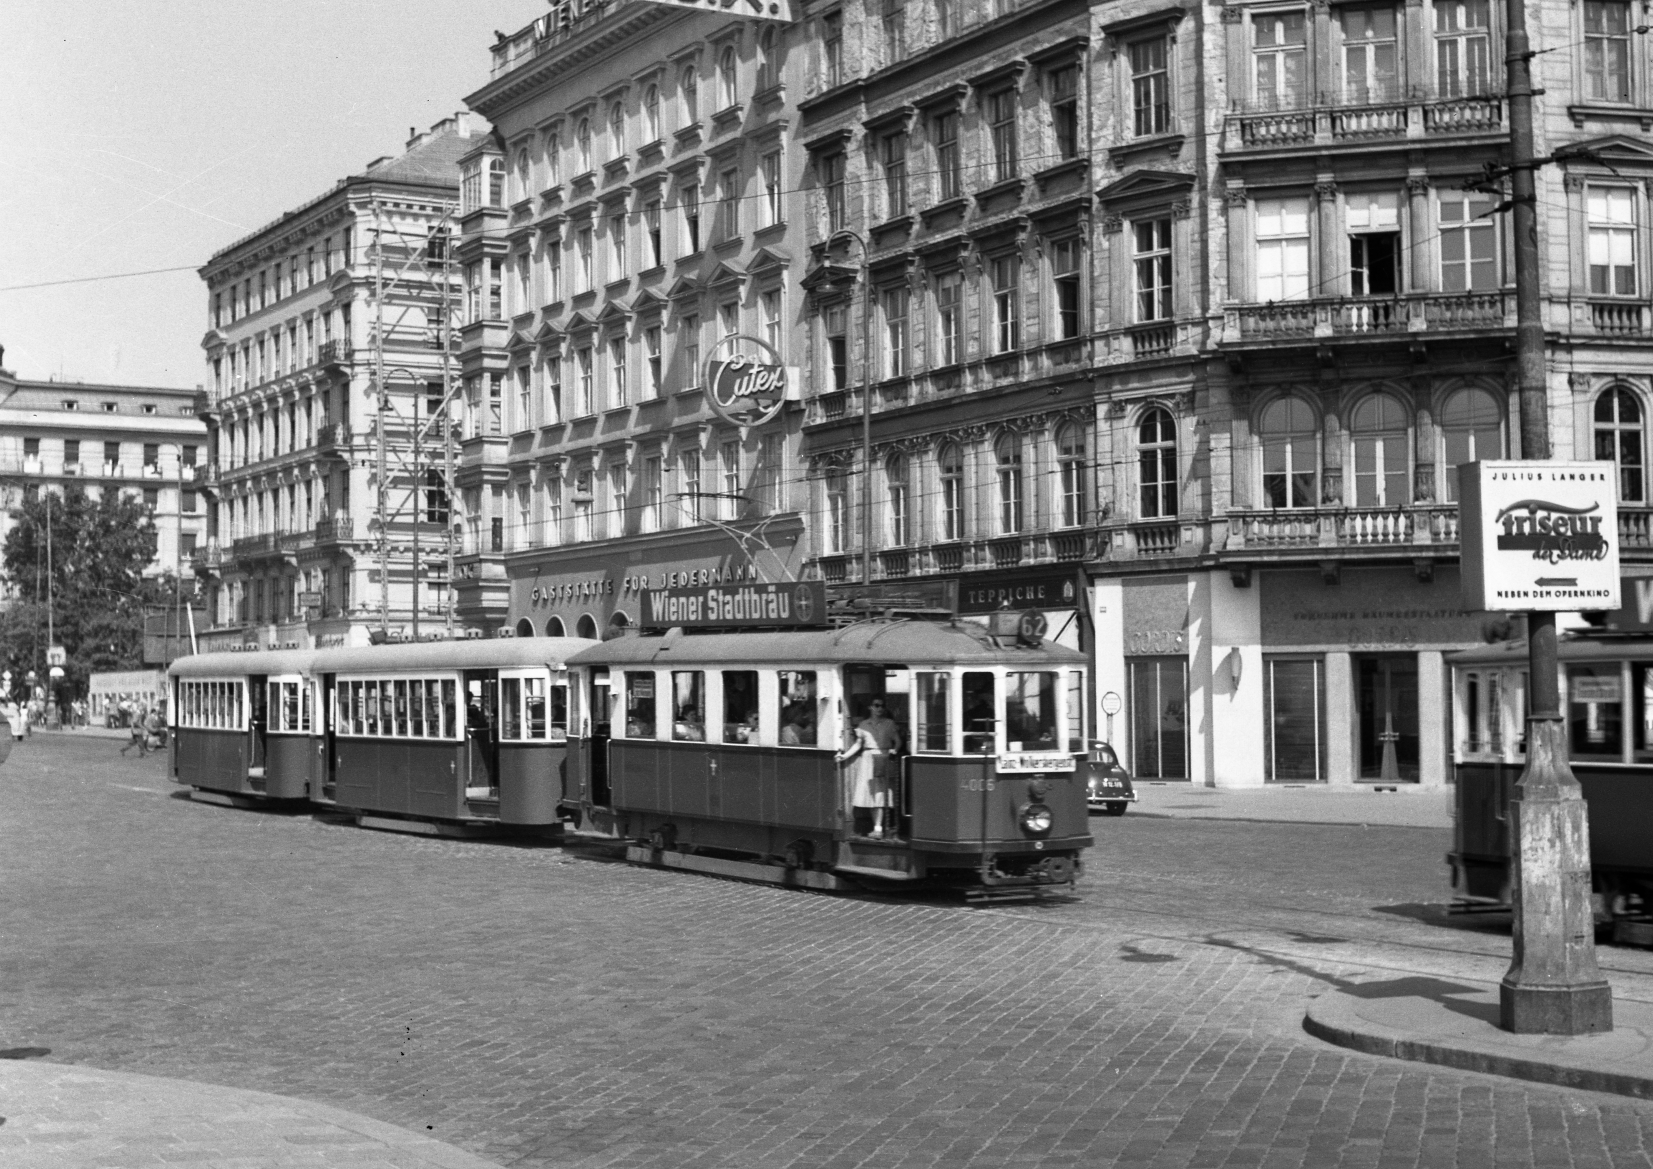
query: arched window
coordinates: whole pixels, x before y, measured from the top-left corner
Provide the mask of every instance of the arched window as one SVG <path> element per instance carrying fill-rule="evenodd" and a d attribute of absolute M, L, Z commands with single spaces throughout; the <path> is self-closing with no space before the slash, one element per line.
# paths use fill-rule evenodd
<path fill-rule="evenodd" d="M 1175 422 L 1169 411 L 1161 407 L 1152 407 L 1140 420 L 1137 437 L 1139 475 L 1140 519 L 1173 517 L 1178 512 L 1178 466 Z"/>
<path fill-rule="evenodd" d="M 504 159 L 498 156 L 490 158 L 489 169 L 489 199 L 488 206 L 498 208 L 502 206 L 503 202 L 506 173 L 506 165 Z"/>
<path fill-rule="evenodd" d="M 516 167 L 516 195 L 518 201 L 528 198 L 532 194 L 529 157 L 526 147 L 517 152 Z"/>
<path fill-rule="evenodd" d="M 1472 388 L 1458 391 L 1448 401 L 1440 416 L 1441 458 L 1444 480 L 1444 499 L 1452 503 L 1460 500 L 1458 466 L 1481 459 L 1496 459 L 1504 457 L 1502 414 L 1494 397 L 1485 390 Z"/>
<path fill-rule="evenodd" d="M 720 55 L 719 62 L 720 106 L 726 109 L 735 105 L 738 99 L 736 54 L 734 46 L 725 46 Z"/>
<path fill-rule="evenodd" d="M 1086 487 L 1085 463 L 1086 447 L 1083 428 L 1078 423 L 1066 423 L 1056 433 L 1059 503 L 1058 512 L 1062 527 L 1082 526 L 1086 521 L 1085 491 Z"/>
<path fill-rule="evenodd" d="M 545 140 L 545 150 L 547 165 L 547 186 L 554 186 L 561 182 L 560 169 L 560 128 L 554 128 L 547 133 Z"/>
<path fill-rule="evenodd" d="M 948 443 L 942 447 L 938 453 L 940 484 L 939 505 L 941 513 L 939 527 L 942 541 L 948 542 L 964 539 L 965 519 L 965 490 L 962 452 L 956 444 Z"/>
<path fill-rule="evenodd" d="M 527 618 L 521 618 L 516 624 L 515 633 L 518 638 L 532 638 L 535 634 L 534 627 L 531 620 Z"/>
<path fill-rule="evenodd" d="M 776 32 L 773 26 L 767 26 L 759 33 L 758 46 L 759 55 L 757 89 L 760 92 L 771 88 L 780 82 L 776 70 L 775 52 Z"/>
<path fill-rule="evenodd" d="M 910 544 L 909 517 L 909 465 L 907 457 L 902 454 L 893 454 L 885 462 L 886 493 L 888 506 L 886 539 L 891 546 L 900 547 Z"/>
<path fill-rule="evenodd" d="M 1642 407 L 1636 396 L 1624 387 L 1615 387 L 1603 393 L 1597 400 L 1594 415 L 1594 454 L 1596 459 L 1616 462 L 1618 469 L 1619 497 L 1622 502 L 1637 503 L 1646 501 L 1646 485 Z"/>
<path fill-rule="evenodd" d="M 680 89 L 685 125 L 694 123 L 699 119 L 698 104 L 698 80 L 694 66 L 689 66 L 682 72 L 680 80 Z"/>
<path fill-rule="evenodd" d="M 596 622 L 589 614 L 582 614 L 576 625 L 576 637 L 593 640 L 598 640 L 598 632 Z"/>
<path fill-rule="evenodd" d="M 644 100 L 644 111 L 646 132 L 649 141 L 657 141 L 661 138 L 660 123 L 660 106 L 659 89 L 657 85 L 651 84 L 646 88 Z"/>
<path fill-rule="evenodd" d="M 995 444 L 995 464 L 998 492 L 998 527 L 1001 534 L 1015 534 L 1023 531 L 1024 523 L 1022 448 L 1019 434 L 1006 433 L 1001 435 Z"/>
<path fill-rule="evenodd" d="M 1262 452 L 1262 494 L 1264 506 L 1272 508 L 1307 508 L 1315 505 L 1317 494 L 1317 418 L 1306 402 L 1294 397 L 1284 397 L 1274 401 L 1264 409 L 1259 424 Z"/>
<path fill-rule="evenodd" d="M 611 160 L 622 158 L 626 152 L 625 139 L 625 118 L 623 104 L 617 101 L 611 105 L 609 121 Z"/>
<path fill-rule="evenodd" d="M 565 627 L 561 618 L 554 616 L 546 618 L 545 636 L 550 637 L 561 637 L 566 636 Z"/>
<path fill-rule="evenodd" d="M 592 168 L 592 132 L 589 118 L 582 118 L 578 124 L 576 132 L 576 143 L 579 169 L 581 173 L 589 172 Z"/>
<path fill-rule="evenodd" d="M 1411 502 L 1409 487 L 1410 471 L 1407 415 L 1400 402 L 1388 394 L 1375 394 L 1361 401 L 1354 412 L 1351 425 L 1351 443 L 1356 507 L 1400 507 Z"/>

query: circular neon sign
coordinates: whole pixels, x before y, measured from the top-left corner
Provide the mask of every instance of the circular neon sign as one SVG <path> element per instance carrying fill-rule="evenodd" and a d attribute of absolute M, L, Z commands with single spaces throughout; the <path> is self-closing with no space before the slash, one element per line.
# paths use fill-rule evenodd
<path fill-rule="evenodd" d="M 775 349 L 765 341 L 754 337 L 736 334 L 722 339 L 714 346 L 705 366 L 706 399 L 713 411 L 726 420 L 741 426 L 757 426 L 774 419 L 780 412 L 787 397 L 787 371 Z"/>

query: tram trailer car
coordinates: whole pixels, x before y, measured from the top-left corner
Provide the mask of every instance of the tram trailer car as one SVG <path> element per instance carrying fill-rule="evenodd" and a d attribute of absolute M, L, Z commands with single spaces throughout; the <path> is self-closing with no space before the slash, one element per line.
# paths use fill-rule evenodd
<path fill-rule="evenodd" d="M 311 668 L 316 650 L 201 653 L 178 659 L 168 671 L 171 691 L 170 765 L 175 782 L 190 789 L 191 797 L 209 802 L 242 806 L 299 801 L 308 798 L 323 766 Z"/>
<path fill-rule="evenodd" d="M 863 623 L 832 631 L 633 634 L 582 650 L 569 660 L 584 691 L 565 801 L 579 827 L 634 841 L 627 855 L 634 861 L 821 888 L 919 882 L 1004 891 L 1072 884 L 1081 870 L 1081 851 L 1089 845 L 1084 759 L 1085 658 L 1063 647 L 1002 644 L 978 624 L 897 621 Z M 835 758 L 878 698 L 884 701 L 902 736 L 888 835 L 878 837 L 853 805 L 845 768 Z"/>
<path fill-rule="evenodd" d="M 455 833 L 505 829 L 553 832 L 560 828 L 559 807 L 566 780 L 569 713 L 568 657 L 593 642 L 576 637 L 432 642 L 319 651 L 313 664 L 321 709 L 327 712 L 322 768 L 311 798 L 354 815 L 363 826 L 414 832 Z"/>
<path fill-rule="evenodd" d="M 1653 944 L 1653 637 L 1629 636 L 1563 638 L 1558 647 L 1562 710 L 1567 725 L 1570 761 L 1588 808 L 1591 865 L 1598 920 L 1613 920 L 1617 940 Z M 1448 857 L 1455 892 L 1464 903 L 1489 907 L 1509 904 L 1509 804 L 1525 764 L 1528 656 L 1525 642 L 1511 642 L 1451 655 L 1454 710 L 1455 821 L 1453 850 Z"/>

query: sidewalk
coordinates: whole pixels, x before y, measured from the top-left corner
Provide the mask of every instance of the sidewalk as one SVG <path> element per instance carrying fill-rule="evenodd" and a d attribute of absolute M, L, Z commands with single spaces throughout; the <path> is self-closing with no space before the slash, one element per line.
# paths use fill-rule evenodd
<path fill-rule="evenodd" d="M 1415 975 L 1348 984 L 1329 991 L 1312 1001 L 1304 1021 L 1305 1030 L 1323 1040 L 1365 1053 L 1644 1099 L 1653 1099 L 1653 1004 L 1615 997 L 1612 1032 L 1579 1036 L 1514 1035 L 1499 1029 L 1499 987 L 1494 983 Z"/>
<path fill-rule="evenodd" d="M 1139 800 L 1126 814 L 1180 818 L 1375 825 L 1429 828 L 1451 828 L 1453 788 L 1423 789 L 1403 785 L 1398 791 L 1374 791 L 1367 785 L 1351 788 L 1322 785 L 1274 785 L 1245 789 L 1199 787 L 1183 782 L 1135 781 Z"/>
<path fill-rule="evenodd" d="M 323 1105 L 297 1099 L 190 1082 L 21 1059 L 11 1052 L 0 1055 L 0 1143 L 0 1164 L 10 1169 L 87 1169 L 102 1167 L 235 1165 L 241 1169 L 495 1169 L 496 1165 L 431 1137 Z"/>

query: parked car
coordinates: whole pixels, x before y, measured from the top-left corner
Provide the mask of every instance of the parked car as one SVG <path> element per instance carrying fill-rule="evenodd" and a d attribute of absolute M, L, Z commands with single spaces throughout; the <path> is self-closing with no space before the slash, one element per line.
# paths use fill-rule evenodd
<path fill-rule="evenodd" d="M 1086 776 L 1087 806 L 1093 811 L 1100 811 L 1109 816 L 1121 816 L 1126 812 L 1128 805 L 1138 799 L 1131 777 L 1121 764 L 1111 745 L 1099 740 L 1093 741 L 1085 759 L 1080 765 Z"/>

